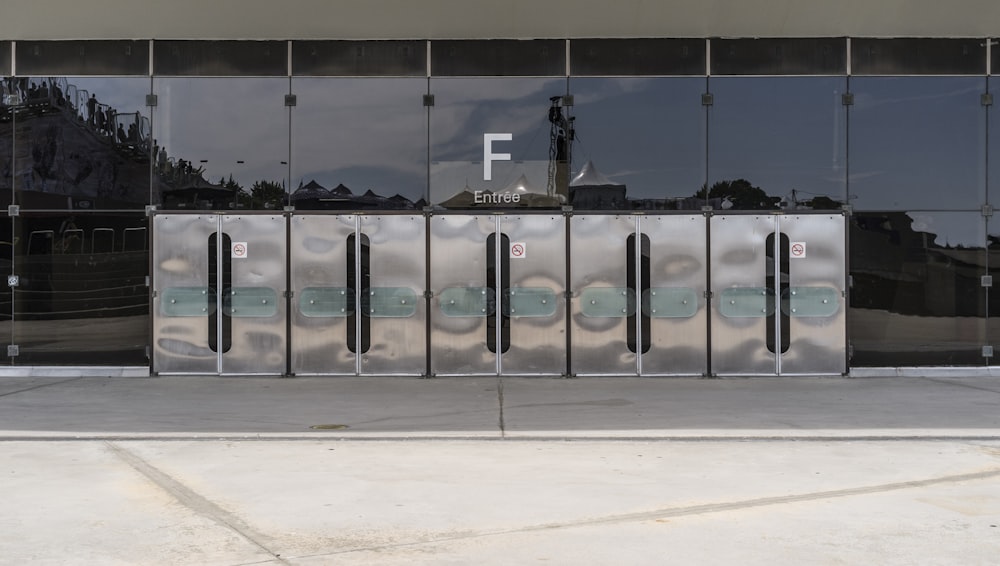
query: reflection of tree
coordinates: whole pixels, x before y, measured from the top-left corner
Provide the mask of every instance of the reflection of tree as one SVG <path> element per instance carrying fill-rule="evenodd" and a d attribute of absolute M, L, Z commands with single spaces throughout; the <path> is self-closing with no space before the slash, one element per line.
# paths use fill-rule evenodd
<path fill-rule="evenodd" d="M 742 178 L 730 181 L 726 180 L 717 182 L 708 190 L 708 199 L 724 199 L 732 203 L 732 209 L 741 210 L 769 210 L 778 208 L 780 197 L 771 197 L 759 187 L 754 186 L 747 180 Z"/>
<path fill-rule="evenodd" d="M 285 190 L 279 183 L 261 180 L 254 183 L 249 193 L 242 191 L 238 194 L 239 202 L 244 208 L 257 209 L 280 210 L 284 206 L 285 198 Z"/>

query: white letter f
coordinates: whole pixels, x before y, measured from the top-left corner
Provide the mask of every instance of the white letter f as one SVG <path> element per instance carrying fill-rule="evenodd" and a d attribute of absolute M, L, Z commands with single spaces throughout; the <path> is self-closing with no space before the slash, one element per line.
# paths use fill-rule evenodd
<path fill-rule="evenodd" d="M 484 133 L 484 181 L 492 181 L 492 162 L 495 160 L 510 160 L 512 156 L 508 153 L 492 153 L 492 141 L 512 141 L 512 133 Z"/>

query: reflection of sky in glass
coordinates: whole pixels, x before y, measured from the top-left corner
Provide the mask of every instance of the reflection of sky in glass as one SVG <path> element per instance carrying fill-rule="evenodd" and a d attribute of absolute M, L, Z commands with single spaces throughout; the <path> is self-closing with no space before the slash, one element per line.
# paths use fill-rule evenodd
<path fill-rule="evenodd" d="M 426 181 L 426 131 L 427 111 L 423 104 L 423 96 L 428 88 L 426 79 L 396 78 L 306 79 L 295 78 L 292 87 L 297 99 L 292 118 L 293 189 L 314 180 L 329 190 L 342 183 L 356 194 L 361 194 L 370 189 L 382 196 L 402 195 L 414 202 L 424 196 Z"/>
<path fill-rule="evenodd" d="M 536 163 L 548 161 L 550 124 L 548 118 L 551 97 L 566 95 L 566 79 L 518 78 L 447 78 L 431 80 L 431 92 L 436 98 L 431 114 L 431 202 L 440 202 L 462 191 L 466 186 L 475 189 L 507 185 L 517 180 L 521 174 L 527 175 L 537 169 Z M 493 143 L 493 153 L 510 153 L 512 163 L 496 162 L 497 171 L 490 186 L 483 182 L 483 136 L 487 133 L 511 133 L 513 140 Z M 547 179 L 532 179 L 528 182 L 542 190 L 547 186 Z M 517 168 L 517 161 L 529 162 L 531 167 Z M 466 179 L 466 173 L 474 174 L 474 178 Z"/>
<path fill-rule="evenodd" d="M 1000 201 L 1000 113 L 995 106 L 988 108 L 989 145 L 988 165 L 990 169 L 988 177 L 989 181 L 989 201 L 996 207 Z M 993 95 L 994 104 L 1000 104 L 1000 81 L 993 77 L 988 77 L 989 92 Z"/>
<path fill-rule="evenodd" d="M 630 198 L 688 197 L 694 195 L 704 182 L 704 110 L 700 102 L 705 84 L 704 78 L 571 78 L 570 89 L 576 101 L 572 110 L 576 120 L 577 139 L 573 149 L 573 171 L 578 172 L 588 161 L 592 161 L 597 170 L 616 183 L 625 184 Z"/>
<path fill-rule="evenodd" d="M 851 110 L 850 151 L 851 167 L 850 191 L 852 204 L 859 209 L 875 210 L 926 209 L 977 209 L 984 200 L 984 161 L 985 121 L 980 99 L 985 85 L 983 77 L 860 77 L 851 79 L 851 90 L 855 96 L 855 103 Z"/>
<path fill-rule="evenodd" d="M 195 168 L 205 167 L 204 180 L 216 183 L 231 176 L 248 191 L 255 181 L 268 181 L 283 184 L 286 180 L 288 156 L 288 110 L 284 105 L 284 97 L 288 92 L 288 78 L 155 78 L 154 91 L 158 96 L 158 104 L 154 113 L 154 136 L 172 159 L 190 161 Z"/>
<path fill-rule="evenodd" d="M 712 77 L 709 89 L 714 97 L 709 120 L 709 185 L 722 180 L 745 179 L 771 196 L 782 197 L 792 204 L 793 196 L 806 201 L 815 196 L 825 196 L 843 203 L 845 191 L 846 137 L 846 114 L 841 99 L 847 79 L 839 77 Z"/>

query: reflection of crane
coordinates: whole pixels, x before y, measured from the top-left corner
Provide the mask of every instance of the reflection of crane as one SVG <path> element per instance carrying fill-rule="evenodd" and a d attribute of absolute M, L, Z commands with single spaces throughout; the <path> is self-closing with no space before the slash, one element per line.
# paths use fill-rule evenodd
<path fill-rule="evenodd" d="M 551 103 L 548 117 L 550 124 L 550 137 L 547 190 L 547 196 L 561 195 L 568 203 L 568 192 L 569 170 L 572 154 L 572 143 L 575 138 L 574 122 L 576 117 L 570 117 L 564 112 L 564 108 L 572 106 L 572 96 L 550 96 Z"/>

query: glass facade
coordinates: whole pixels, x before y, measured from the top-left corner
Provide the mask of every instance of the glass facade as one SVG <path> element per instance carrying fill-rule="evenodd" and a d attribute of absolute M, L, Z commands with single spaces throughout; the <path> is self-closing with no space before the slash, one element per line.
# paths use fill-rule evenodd
<path fill-rule="evenodd" d="M 849 210 L 850 338 L 853 366 L 990 365 L 989 347 L 1000 339 L 1000 302 L 987 276 L 1000 275 L 1000 232 L 991 213 L 1000 193 L 1000 119 L 992 103 L 1000 93 L 995 78 L 1000 51 L 982 39 L 627 39 L 407 41 L 0 41 L 0 196 L 9 209 L 0 226 L 0 263 L 19 280 L 0 289 L 0 337 L 19 348 L 5 359 L 9 365 L 145 364 L 149 337 L 147 205 L 166 210 L 458 210 L 528 208 L 588 210 Z"/>

